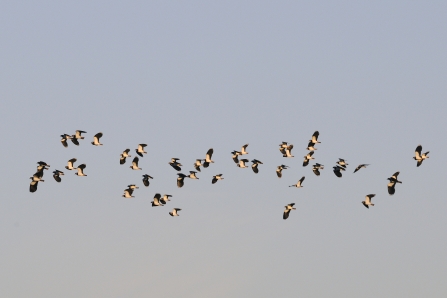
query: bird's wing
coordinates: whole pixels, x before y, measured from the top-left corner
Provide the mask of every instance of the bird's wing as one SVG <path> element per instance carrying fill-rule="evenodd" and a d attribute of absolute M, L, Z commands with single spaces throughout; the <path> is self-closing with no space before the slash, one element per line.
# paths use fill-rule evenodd
<path fill-rule="evenodd" d="M 78 140 L 75 138 L 71 138 L 71 140 L 74 144 L 78 146 L 79 144 Z"/>
<path fill-rule="evenodd" d="M 316 143 L 318 139 L 319 133 L 318 131 L 315 131 L 312 137 L 312 142 L 315 142 Z"/>
<path fill-rule="evenodd" d="M 68 144 L 66 139 L 62 139 L 61 142 L 64 147 L 68 147 Z"/>
<path fill-rule="evenodd" d="M 87 168 L 86 167 L 86 165 L 84 164 L 82 164 L 78 166 L 78 168 L 83 169 Z"/>
<path fill-rule="evenodd" d="M 132 164 L 137 167 L 138 167 L 139 158 L 138 157 L 134 157 L 133 162 L 132 160 Z"/>
<path fill-rule="evenodd" d="M 212 180 L 212 184 L 215 184 L 216 183 L 218 179 L 217 179 L 215 175 Z"/>
<path fill-rule="evenodd" d="M 208 161 L 211 160 L 212 156 L 214 151 L 213 148 L 211 148 L 207 151 L 206 156 L 206 158 Z"/>
<path fill-rule="evenodd" d="M 289 217 L 290 209 L 285 209 L 283 215 L 283 219 L 285 220 Z"/>
<path fill-rule="evenodd" d="M 422 146 L 420 145 L 419 144 L 415 150 L 415 156 L 416 160 L 420 160 L 421 158 L 422 150 Z"/>
<path fill-rule="evenodd" d="M 126 157 L 122 156 L 121 155 L 120 162 L 121 165 L 125 163 L 126 161 Z"/>

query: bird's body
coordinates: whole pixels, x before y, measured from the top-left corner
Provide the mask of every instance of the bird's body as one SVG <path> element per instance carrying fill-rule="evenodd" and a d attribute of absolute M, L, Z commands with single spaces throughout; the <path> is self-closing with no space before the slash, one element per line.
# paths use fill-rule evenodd
<path fill-rule="evenodd" d="M 211 159 L 214 151 L 213 148 L 211 148 L 207 151 L 206 155 L 203 165 L 204 168 L 207 168 L 208 167 L 210 163 L 214 163 L 215 162 Z"/>
<path fill-rule="evenodd" d="M 344 159 L 339 158 L 339 159 L 340 160 L 335 163 L 337 164 L 345 169 L 346 169 L 347 165 L 348 165 Z"/>
<path fill-rule="evenodd" d="M 233 160 L 237 165 L 239 162 L 238 156 L 241 155 L 241 152 L 237 151 L 230 152 L 233 154 L 232 157 Z"/>
<path fill-rule="evenodd" d="M 314 164 L 316 165 L 313 165 L 312 171 L 313 171 L 315 175 L 320 176 L 320 170 L 324 169 L 324 166 L 318 163 Z"/>
<path fill-rule="evenodd" d="M 258 165 L 260 164 L 264 164 L 261 161 L 254 159 L 250 162 L 252 162 L 252 167 L 251 165 L 253 172 L 257 174 L 259 172 Z"/>
<path fill-rule="evenodd" d="M 166 194 L 164 194 L 162 200 L 165 202 L 167 202 L 171 200 L 168 198 L 172 197 L 172 195 Z"/>
<path fill-rule="evenodd" d="M 104 144 L 101 144 L 99 140 L 103 135 L 103 134 L 104 133 L 100 132 L 96 134 L 95 135 L 93 139 L 93 142 L 91 144 L 95 146 L 101 146 Z"/>
<path fill-rule="evenodd" d="M 303 187 L 302 184 L 303 180 L 304 182 L 305 176 L 304 176 L 295 184 L 288 187 L 294 187 L 299 188 Z"/>
<path fill-rule="evenodd" d="M 294 157 L 291 153 L 291 152 L 293 148 L 293 144 L 290 144 L 290 145 L 286 147 L 285 152 L 283 155 L 283 157 L 285 157 L 289 158 Z"/>
<path fill-rule="evenodd" d="M 64 167 L 68 170 L 73 170 L 77 168 L 73 166 L 74 162 L 78 161 L 77 160 L 76 158 L 73 158 L 69 160 L 68 159 L 67 166 Z"/>
<path fill-rule="evenodd" d="M 138 156 L 139 155 L 141 157 L 143 157 L 143 154 L 147 154 L 147 152 L 143 149 L 148 145 L 146 144 L 139 144 L 137 149 L 135 149 L 135 150 Z"/>
<path fill-rule="evenodd" d="M 289 216 L 290 211 L 292 210 L 296 210 L 296 208 L 294 208 L 295 203 L 291 203 L 286 206 L 285 205 L 285 209 L 283 215 L 283 219 L 286 220 Z"/>
<path fill-rule="evenodd" d="M 127 150 L 124 150 L 122 154 L 120 156 L 120 163 L 121 165 L 125 163 L 126 162 L 126 158 L 129 157 L 131 157 L 131 155 L 129 155 L 130 149 L 125 149 Z"/>
<path fill-rule="evenodd" d="M 237 165 L 238 167 L 243 168 L 248 168 L 248 167 L 245 163 L 249 162 L 249 160 L 247 159 L 241 159 Z"/>
<path fill-rule="evenodd" d="M 286 155 L 286 150 L 288 146 L 288 142 L 283 142 L 279 145 L 280 146 L 279 149 L 279 151 L 284 155 L 282 156 Z"/>
<path fill-rule="evenodd" d="M 311 141 L 313 140 L 309 141 L 308 146 L 306 149 L 310 151 L 314 151 L 318 149 L 316 147 L 315 149 L 315 144 L 317 144 Z"/>
<path fill-rule="evenodd" d="M 342 171 L 346 171 L 345 170 L 344 168 L 337 165 L 338 166 L 334 166 L 333 169 L 333 171 L 336 176 L 340 178 L 342 177 Z"/>
<path fill-rule="evenodd" d="M 222 180 L 225 179 L 221 176 L 224 174 L 218 174 L 214 176 L 213 175 L 212 184 L 215 184 L 218 180 Z"/>
<path fill-rule="evenodd" d="M 149 176 L 151 175 L 145 174 L 143 176 L 142 182 L 143 180 L 143 184 L 147 187 L 149 187 L 150 184 L 149 179 L 153 179 L 153 177 Z"/>
<path fill-rule="evenodd" d="M 79 144 L 78 140 L 80 139 L 84 139 L 84 137 L 80 134 L 85 133 L 86 133 L 85 131 L 77 130 L 76 129 L 75 135 L 72 135 L 71 138 L 70 138 L 73 143 L 74 144 L 78 146 L 79 146 Z"/>
<path fill-rule="evenodd" d="M 417 162 L 417 167 L 419 167 L 425 159 L 429 158 L 428 153 L 429 155 L 429 151 L 422 153 L 422 146 L 420 145 L 418 145 L 415 151 L 415 157 L 413 157 Z"/>
<path fill-rule="evenodd" d="M 161 206 L 165 205 L 163 203 L 162 205 L 161 199 L 161 195 L 158 193 L 156 193 L 152 202 L 150 203 L 152 203 L 152 207 Z"/>
<path fill-rule="evenodd" d="M 177 184 L 178 188 L 180 188 L 184 186 L 184 178 L 188 177 L 188 176 L 181 173 L 178 173 Z"/>
<path fill-rule="evenodd" d="M 305 156 L 304 155 L 303 167 L 305 167 L 309 164 L 310 160 L 316 159 L 311 156 L 314 154 L 314 151 L 312 151 L 310 152 Z"/>
<path fill-rule="evenodd" d="M 245 155 L 249 153 L 246 151 L 246 149 L 249 144 L 246 144 L 242 146 L 241 149 L 240 153 L 241 155 Z"/>
<path fill-rule="evenodd" d="M 78 166 L 77 169 L 77 173 L 75 173 L 75 175 L 80 176 L 87 176 L 87 175 L 83 173 L 85 172 L 83 172 L 86 167 L 86 165 L 84 164 L 82 164 Z"/>
<path fill-rule="evenodd" d="M 134 157 L 133 161 L 132 162 L 132 166 L 129 167 L 133 170 L 142 170 L 142 168 L 139 168 L 138 165 L 139 159 L 138 157 Z"/>
<path fill-rule="evenodd" d="M 124 191 L 124 195 L 123 193 L 122 197 L 127 198 L 134 198 L 134 196 L 132 196 L 133 192 L 133 189 L 128 188 L 130 189 L 125 189 Z"/>
<path fill-rule="evenodd" d="M 193 171 L 190 171 L 190 175 L 189 173 L 188 178 L 195 179 L 199 179 L 196 175 L 197 172 Z"/>
<path fill-rule="evenodd" d="M 320 143 L 322 143 L 318 141 L 319 134 L 318 130 L 317 132 L 316 130 L 312 136 L 311 140 L 308 142 L 311 142 L 315 144 Z"/>
<path fill-rule="evenodd" d="M 67 140 L 71 139 L 71 136 L 67 134 L 62 134 L 61 137 L 61 142 L 64 147 L 67 148 L 68 146 Z"/>
<path fill-rule="evenodd" d="M 171 158 L 171 161 L 169 163 L 175 170 L 180 171 L 181 171 L 181 168 L 179 168 L 183 165 L 182 164 L 178 162 L 179 158 Z"/>
<path fill-rule="evenodd" d="M 54 171 L 53 172 L 53 177 L 57 182 L 61 182 L 61 180 L 60 176 L 65 174 L 62 171 L 56 170 Z"/>
<path fill-rule="evenodd" d="M 387 185 L 388 192 L 390 195 L 394 195 L 395 191 L 395 185 L 398 183 L 402 184 L 402 181 L 399 181 L 398 178 L 397 178 L 400 172 L 396 172 L 389 178 L 386 179 L 390 181 L 389 182 Z"/>
<path fill-rule="evenodd" d="M 281 165 L 279 166 L 278 166 L 276 170 L 276 173 L 279 179 L 280 178 L 282 177 L 282 170 L 286 169 L 289 167 L 285 165 Z"/>
<path fill-rule="evenodd" d="M 354 172 L 355 173 L 361 169 L 361 168 L 365 168 L 370 164 L 362 164 L 358 165 L 355 169 Z"/>
<path fill-rule="evenodd" d="M 371 203 L 371 199 L 376 195 L 374 194 L 368 194 L 370 195 L 366 195 L 365 200 L 366 201 L 362 201 L 362 203 L 365 207 L 369 209 L 369 206 L 373 206 L 375 205 Z"/>
<path fill-rule="evenodd" d="M 169 213 L 170 215 L 174 217 L 175 216 L 179 216 L 178 211 L 182 211 L 181 210 L 180 208 L 175 208 L 170 212 Z"/>
<path fill-rule="evenodd" d="M 196 159 L 196 161 L 193 166 L 194 166 L 195 170 L 199 172 L 201 172 L 200 166 L 202 166 L 202 159 Z"/>

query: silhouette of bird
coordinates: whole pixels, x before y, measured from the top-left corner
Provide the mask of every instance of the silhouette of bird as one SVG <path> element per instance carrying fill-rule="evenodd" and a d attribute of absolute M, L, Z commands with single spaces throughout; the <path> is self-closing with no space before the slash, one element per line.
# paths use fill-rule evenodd
<path fill-rule="evenodd" d="M 361 164 L 359 165 L 355 168 L 355 169 L 353 173 L 355 173 L 361 169 L 361 168 L 365 168 L 370 164 Z"/>
<path fill-rule="evenodd" d="M 149 179 L 153 179 L 154 178 L 148 175 L 149 174 L 144 174 L 143 177 L 142 182 L 143 180 L 143 184 L 147 187 L 149 187 L 150 184 Z"/>
<path fill-rule="evenodd" d="M 60 175 L 64 175 L 64 173 L 62 171 L 56 170 L 54 171 L 53 172 L 53 177 L 57 182 L 61 182 L 61 180 Z"/>
<path fill-rule="evenodd" d="M 222 180 L 225 179 L 221 176 L 224 174 L 218 174 L 214 176 L 213 175 L 212 184 L 215 184 L 218 180 Z"/>
<path fill-rule="evenodd" d="M 312 169 L 315 175 L 320 176 L 320 171 L 318 171 L 324 169 L 324 166 L 318 163 L 317 162 L 314 166 L 313 164 L 313 169 Z"/>
<path fill-rule="evenodd" d="M 181 210 L 180 208 L 175 208 L 170 212 L 169 213 L 170 215 L 174 217 L 175 216 L 179 216 L 178 211 L 182 211 Z"/>
<path fill-rule="evenodd" d="M 97 146 L 101 146 L 104 144 L 101 144 L 99 140 L 103 135 L 103 134 L 104 133 L 100 132 L 98 133 L 94 136 L 93 141 L 91 144 Z"/>
<path fill-rule="evenodd" d="M 252 167 L 251 165 L 253 172 L 257 174 L 259 172 L 258 167 L 259 164 L 264 164 L 261 161 L 254 159 L 250 162 L 252 162 Z"/>
<path fill-rule="evenodd" d="M 67 140 L 71 139 L 71 136 L 67 134 L 62 134 L 61 137 L 62 138 L 61 141 L 62 144 L 66 149 L 68 146 Z"/>
<path fill-rule="evenodd" d="M 303 187 L 302 184 L 303 180 L 304 182 L 305 176 L 304 176 L 295 184 L 288 187 L 294 187 L 299 188 Z"/>
<path fill-rule="evenodd" d="M 130 149 L 125 149 L 127 150 L 124 150 L 122 154 L 120 156 L 120 163 L 121 165 L 125 163 L 126 162 L 126 158 L 129 157 L 131 157 L 131 155 L 129 155 Z"/>
<path fill-rule="evenodd" d="M 184 186 L 184 178 L 187 177 L 189 177 L 181 173 L 178 173 L 177 184 L 178 188 L 180 188 Z"/>
<path fill-rule="evenodd" d="M 366 201 L 362 201 L 362 203 L 365 207 L 369 209 L 369 206 L 373 206 L 375 205 L 371 203 L 371 199 L 376 195 L 374 194 L 368 194 L 370 195 L 366 195 L 365 200 Z"/>
<path fill-rule="evenodd" d="M 429 155 L 429 151 L 422 153 L 422 146 L 420 145 L 418 145 L 415 151 L 415 157 L 413 157 L 417 162 L 417 167 L 419 167 L 425 159 L 429 158 L 428 153 Z"/>
<path fill-rule="evenodd" d="M 210 163 L 214 163 L 215 162 L 211 160 L 213 152 L 213 148 L 211 148 L 207 151 L 205 160 L 203 164 L 203 167 L 206 168 L 208 167 Z"/>
<path fill-rule="evenodd" d="M 183 165 L 178 162 L 179 158 L 171 158 L 171 161 L 169 163 L 175 170 L 180 171 L 181 171 L 181 168 L 179 168 Z"/>
<path fill-rule="evenodd" d="M 285 165 L 281 165 L 277 167 L 276 171 L 278 178 L 281 178 L 282 176 L 282 170 L 289 168 L 289 167 Z"/>
<path fill-rule="evenodd" d="M 139 144 L 137 149 L 135 149 L 135 152 L 141 157 L 143 157 L 143 154 L 147 154 L 146 150 L 145 152 L 144 149 L 147 145 L 148 144 Z"/>
<path fill-rule="evenodd" d="M 333 171 L 336 176 L 340 178 L 342 177 L 342 171 L 346 171 L 345 170 L 344 168 L 337 165 L 338 166 L 334 166 L 333 169 Z"/>
<path fill-rule="evenodd" d="M 290 211 L 292 210 L 296 210 L 296 208 L 294 208 L 295 203 L 291 203 L 286 206 L 285 205 L 285 209 L 283 215 L 283 219 L 286 220 L 289 216 Z"/>

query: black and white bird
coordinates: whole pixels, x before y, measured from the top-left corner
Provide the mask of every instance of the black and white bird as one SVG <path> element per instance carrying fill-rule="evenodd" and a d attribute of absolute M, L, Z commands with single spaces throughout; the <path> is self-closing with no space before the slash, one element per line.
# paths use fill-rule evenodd
<path fill-rule="evenodd" d="M 84 133 L 88 133 L 87 132 L 79 130 L 76 130 L 75 135 L 73 135 L 71 136 L 71 140 L 75 145 L 79 146 L 79 144 L 78 140 L 80 139 L 84 139 L 84 137 L 80 134 Z"/>
<path fill-rule="evenodd" d="M 69 160 L 68 159 L 67 166 L 64 167 L 68 170 L 73 170 L 77 168 L 73 166 L 74 162 L 78 161 L 77 160 L 76 158 L 73 158 Z"/>
<path fill-rule="evenodd" d="M 259 172 L 258 165 L 260 164 L 264 164 L 261 161 L 254 159 L 250 162 L 252 162 L 252 165 L 251 165 L 253 172 L 257 174 Z"/>
<path fill-rule="evenodd" d="M 293 148 L 293 144 L 290 144 L 290 145 L 286 147 L 285 152 L 283 155 L 283 157 L 285 157 L 289 158 L 294 157 L 291 153 L 291 152 Z"/>
<path fill-rule="evenodd" d="M 123 193 L 122 197 L 127 198 L 134 198 L 134 196 L 132 196 L 133 192 L 133 189 L 129 188 L 124 190 L 124 195 Z"/>
<path fill-rule="evenodd" d="M 347 165 L 348 165 L 344 159 L 339 158 L 339 159 L 340 160 L 335 163 L 342 167 L 346 169 Z"/>
<path fill-rule="evenodd" d="M 120 156 L 120 163 L 121 165 L 125 163 L 126 162 L 126 158 L 129 157 L 131 157 L 131 155 L 129 155 L 130 149 L 125 149 L 127 150 L 124 150 L 122 154 Z"/>
<path fill-rule="evenodd" d="M 361 168 L 365 168 L 370 164 L 361 164 L 359 165 L 355 168 L 355 169 L 353 173 L 355 173 L 361 169 Z"/>
<path fill-rule="evenodd" d="M 165 205 L 163 203 L 162 205 L 161 199 L 161 195 L 158 193 L 156 193 L 152 202 L 150 203 L 152 203 L 152 207 L 161 206 Z"/>
<path fill-rule="evenodd" d="M 54 171 L 53 172 L 53 177 L 57 182 L 61 182 L 61 178 L 60 175 L 64 175 L 64 173 L 62 171 L 56 170 Z"/>
<path fill-rule="evenodd" d="M 323 170 L 324 168 L 324 166 L 318 163 L 314 164 L 316 165 L 313 165 L 312 171 L 313 171 L 315 175 L 320 176 L 320 170 Z"/>
<path fill-rule="evenodd" d="M 79 165 L 76 169 L 77 169 L 77 173 L 75 173 L 75 175 L 80 176 L 87 176 L 87 175 L 83 173 L 85 172 L 83 172 L 86 167 L 86 165 L 84 164 Z"/>
<path fill-rule="evenodd" d="M 171 158 L 171 161 L 169 163 L 175 170 L 180 171 L 181 171 L 181 168 L 179 168 L 183 165 L 182 164 L 178 162 L 179 158 Z"/>
<path fill-rule="evenodd" d="M 388 192 L 390 195 L 394 195 L 395 191 L 395 186 L 397 183 L 401 183 L 402 185 L 402 181 L 399 181 L 398 178 L 397 178 L 400 172 L 396 172 L 389 178 L 386 179 L 389 180 L 389 183 L 387 184 Z"/>
<path fill-rule="evenodd" d="M 342 177 L 342 171 L 345 171 L 345 168 L 341 167 L 337 165 L 338 166 L 335 166 L 333 167 L 333 171 L 336 176 L 340 178 Z"/>
<path fill-rule="evenodd" d="M 132 166 L 129 167 L 133 170 L 142 170 L 142 168 L 139 168 L 138 165 L 139 159 L 138 157 L 134 157 L 133 161 L 132 162 Z"/>
<path fill-rule="evenodd" d="M 415 151 L 415 157 L 413 157 L 417 162 L 417 167 L 419 167 L 425 159 L 429 158 L 428 153 L 429 155 L 429 151 L 422 153 L 422 146 L 420 145 L 418 145 Z"/>
<path fill-rule="evenodd" d="M 233 160 L 237 165 L 239 162 L 238 156 L 241 155 L 241 152 L 237 151 L 230 152 L 233 154 L 232 157 Z"/>
<path fill-rule="evenodd" d="M 238 167 L 243 168 L 248 168 L 248 166 L 244 163 L 248 163 L 250 161 L 247 159 L 240 159 L 238 164 L 237 165 Z"/>
<path fill-rule="evenodd" d="M 32 177 L 29 178 L 33 180 L 31 181 L 38 182 L 44 182 L 43 178 L 42 180 L 43 174 L 43 170 L 39 170 L 41 171 L 37 171 Z"/>
<path fill-rule="evenodd" d="M 166 194 L 164 194 L 162 200 L 165 202 L 167 202 L 171 200 L 168 198 L 172 197 L 172 195 Z"/>
<path fill-rule="evenodd" d="M 130 184 L 129 186 L 128 184 L 128 188 L 133 190 L 138 189 L 140 188 L 134 184 Z"/>
<path fill-rule="evenodd" d="M 365 207 L 369 209 L 369 206 L 375 206 L 373 205 L 375 204 L 371 203 L 371 199 L 376 195 L 374 194 L 368 194 L 370 195 L 366 195 L 365 200 L 366 201 L 362 201 L 362 203 Z"/>
<path fill-rule="evenodd" d="M 315 149 L 315 144 L 317 144 L 311 141 L 313 140 L 309 141 L 308 146 L 306 149 L 310 151 L 314 151 L 318 149 L 316 147 Z"/>
<path fill-rule="evenodd" d="M 196 161 L 193 166 L 194 166 L 195 170 L 199 172 L 201 172 L 200 166 L 201 168 L 202 164 L 202 159 L 196 159 Z"/>
<path fill-rule="evenodd" d="M 181 210 L 180 208 L 175 208 L 170 212 L 169 213 L 170 215 L 174 217 L 175 216 L 179 216 L 178 211 L 182 211 Z"/>
<path fill-rule="evenodd" d="M 193 171 L 190 171 L 190 174 L 186 177 L 193 179 L 199 179 L 196 175 L 197 172 Z"/>
<path fill-rule="evenodd" d="M 143 176 L 142 182 L 143 180 L 143 184 L 147 187 L 149 187 L 150 183 L 149 179 L 153 179 L 153 177 L 149 176 L 151 175 L 145 174 Z"/>
<path fill-rule="evenodd" d="M 137 149 L 135 149 L 135 151 L 137 154 L 138 155 L 141 157 L 143 157 L 143 154 L 147 154 L 146 150 L 145 152 L 144 149 L 147 145 L 148 144 L 139 144 Z"/>
<path fill-rule="evenodd" d="M 294 208 L 295 203 L 291 203 L 286 206 L 285 205 L 285 209 L 283 215 L 283 219 L 286 220 L 289 216 L 290 211 L 292 210 L 296 210 L 295 206 Z"/>
<path fill-rule="evenodd" d="M 282 156 L 286 155 L 286 150 L 288 146 L 288 142 L 283 142 L 279 145 L 280 146 L 279 149 L 279 151 L 284 155 Z"/>
<path fill-rule="evenodd" d="M 282 176 L 282 170 L 289 168 L 289 167 L 285 165 L 281 165 L 277 167 L 276 172 L 277 175 L 280 179 Z"/>
<path fill-rule="evenodd" d="M 204 168 L 207 168 L 208 167 L 210 163 L 214 163 L 215 162 L 211 159 L 213 154 L 213 148 L 211 148 L 207 151 L 206 155 L 203 165 Z"/>
<path fill-rule="evenodd" d="M 241 147 L 241 152 L 240 150 L 241 155 L 245 155 L 249 153 L 246 151 L 246 149 L 249 144 L 246 144 Z"/>
<path fill-rule="evenodd" d="M 310 152 L 305 156 L 304 155 L 303 167 L 305 167 L 309 164 L 310 160 L 316 159 L 311 156 L 314 154 L 314 151 L 312 151 Z"/>
<path fill-rule="evenodd" d="M 305 179 L 305 176 L 304 176 L 300 179 L 299 179 L 297 183 L 293 185 L 289 186 L 290 187 L 294 187 L 299 188 L 303 187 L 302 184 L 302 183 Z"/>
<path fill-rule="evenodd" d="M 68 146 L 67 140 L 71 139 L 71 136 L 67 134 L 62 134 L 61 137 L 62 138 L 61 141 L 62 144 L 66 149 Z"/>
<path fill-rule="evenodd" d="M 189 176 L 182 174 L 184 173 L 178 173 L 177 184 L 178 188 L 180 188 L 184 186 L 184 178 L 188 177 Z"/>
<path fill-rule="evenodd" d="M 224 174 L 218 174 L 214 176 L 213 175 L 212 184 L 215 184 L 218 180 L 222 180 L 225 179 L 221 176 Z"/>
<path fill-rule="evenodd" d="M 51 166 L 45 162 L 41 161 L 40 161 L 36 163 L 39 164 L 37 165 L 44 167 L 46 170 Z"/>
<path fill-rule="evenodd" d="M 318 141 L 319 134 L 318 130 L 317 132 L 316 130 L 312 136 L 311 140 L 308 141 L 311 142 L 315 144 L 322 143 Z"/>
<path fill-rule="evenodd" d="M 104 144 L 101 144 L 99 140 L 103 135 L 103 134 L 104 133 L 100 132 L 96 134 L 95 135 L 93 139 L 93 143 L 92 141 L 91 144 L 97 146 L 101 146 Z"/>

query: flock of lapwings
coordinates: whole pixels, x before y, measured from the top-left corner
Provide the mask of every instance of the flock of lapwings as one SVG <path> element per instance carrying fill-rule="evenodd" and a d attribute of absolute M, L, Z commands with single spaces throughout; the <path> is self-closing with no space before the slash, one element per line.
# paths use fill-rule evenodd
<path fill-rule="evenodd" d="M 214 163 L 212 156 L 214 151 L 212 147 L 206 154 L 205 159 L 197 159 L 193 165 L 196 171 L 190 171 L 189 176 L 178 172 L 177 185 L 179 188 L 183 187 L 185 178 L 196 179 L 200 179 L 195 175 L 201 171 L 201 167 L 208 168 L 211 163 Z M 42 161 L 38 161 L 37 172 L 31 177 L 30 192 L 34 193 L 37 189 L 38 183 L 43 181 L 44 170 L 48 170 L 50 165 Z M 318 141 L 319 133 L 317 130 L 313 135 L 306 149 L 310 151 L 304 158 L 303 167 L 306 167 L 310 161 L 314 159 L 315 145 L 321 143 Z M 248 159 L 239 159 L 239 156 L 247 155 L 247 143 L 240 150 L 231 152 L 233 160 L 239 168 L 247 168 Z M 62 134 L 61 142 L 64 147 L 68 147 L 68 140 L 71 140 L 74 145 L 79 146 L 79 140 L 85 139 L 82 135 L 85 131 L 77 130 L 74 135 Z M 138 166 L 139 156 L 142 157 L 148 153 L 144 150 L 147 144 L 139 144 L 135 151 L 138 156 L 133 157 L 131 168 L 133 170 L 143 170 Z M 76 176 L 87 176 L 84 172 L 86 165 L 82 164 L 75 167 L 76 158 L 70 159 L 65 167 L 68 170 L 77 170 Z M 163 195 L 156 193 L 152 202 L 153 207 L 166 205 L 172 196 L 167 194 Z M 422 153 L 422 145 L 417 145 L 415 152 L 415 157 L 413 157 L 417 162 L 417 167 L 419 167 L 425 159 L 429 158 L 429 151 Z M 340 157 L 333 169 L 334 174 L 341 179 L 342 173 L 347 169 L 348 163 Z M 391 177 L 387 178 L 389 182 L 387 186 L 389 195 L 394 195 L 396 184 L 401 183 L 398 179 L 399 172 L 395 172 Z M 291 152 L 294 146 L 286 142 L 282 142 L 278 150 L 282 153 L 283 157 L 290 158 L 294 157 Z M 121 197 L 128 198 L 133 198 L 133 194 L 134 190 L 139 188 L 134 184 L 130 184 Z M 295 203 L 291 203 L 284 207 L 283 219 L 287 219 L 291 210 L 296 210 Z M 179 158 L 172 158 L 169 164 L 177 171 L 181 171 L 182 164 L 179 162 Z M 362 204 L 367 208 L 375 205 L 370 201 L 376 194 L 367 194 Z M 264 163 L 254 158 L 251 162 L 251 168 L 256 175 L 259 171 L 258 166 Z M 125 149 L 120 157 L 120 165 L 125 164 L 127 158 L 132 156 L 129 155 L 130 149 Z M 99 140 L 104 135 L 100 132 L 95 135 L 91 144 L 95 146 L 102 146 Z M 315 175 L 320 176 L 320 170 L 324 169 L 323 165 L 317 163 L 312 166 L 312 170 Z M 150 183 L 150 179 L 154 179 L 150 175 L 144 174 L 142 179 L 144 186 L 149 187 Z M 282 171 L 289 167 L 283 164 L 277 167 L 276 172 L 278 178 L 282 178 Z M 57 182 L 61 182 L 62 171 L 56 170 L 53 173 L 53 177 Z M 288 187 L 301 188 L 306 176 L 302 176 L 297 183 Z M 220 173 L 212 177 L 212 184 L 224 179 Z M 354 173 L 368 166 L 368 164 L 360 164 L 355 168 Z M 174 208 L 169 214 L 172 216 L 179 216 L 178 212 L 180 208 Z"/>

